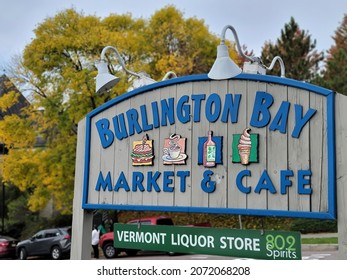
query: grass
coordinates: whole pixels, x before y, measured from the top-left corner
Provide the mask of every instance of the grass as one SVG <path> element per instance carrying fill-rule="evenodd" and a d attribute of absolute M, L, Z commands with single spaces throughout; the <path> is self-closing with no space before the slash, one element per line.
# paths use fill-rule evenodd
<path fill-rule="evenodd" d="M 338 238 L 336 237 L 326 237 L 324 238 L 302 238 L 301 241 L 302 244 L 338 244 Z"/>

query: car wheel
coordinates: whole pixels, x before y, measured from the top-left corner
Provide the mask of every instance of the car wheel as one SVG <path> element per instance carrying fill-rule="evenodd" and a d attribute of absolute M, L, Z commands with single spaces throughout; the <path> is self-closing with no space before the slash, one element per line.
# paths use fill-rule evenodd
<path fill-rule="evenodd" d="M 104 245 L 102 249 L 103 249 L 104 256 L 107 258 L 115 258 L 118 254 L 116 247 L 115 249 L 112 243 L 110 242 Z"/>
<path fill-rule="evenodd" d="M 62 255 L 61 250 L 58 246 L 54 246 L 51 250 L 51 258 L 55 260 L 57 260 L 61 259 Z"/>
<path fill-rule="evenodd" d="M 20 248 L 19 253 L 19 259 L 22 260 L 26 260 L 27 258 L 27 253 L 25 248 Z"/>

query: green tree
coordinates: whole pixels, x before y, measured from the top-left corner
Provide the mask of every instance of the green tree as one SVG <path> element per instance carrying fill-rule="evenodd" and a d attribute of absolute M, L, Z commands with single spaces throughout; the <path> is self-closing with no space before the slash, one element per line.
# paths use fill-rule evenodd
<path fill-rule="evenodd" d="M 347 95 L 347 38 L 347 14 L 345 14 L 343 20 L 341 24 L 335 32 L 333 38 L 336 44 L 332 46 L 328 52 L 328 55 L 325 62 L 325 70 L 323 70 L 322 76 L 317 80 L 320 85 L 333 90 L 342 94 Z"/>
<path fill-rule="evenodd" d="M 312 39 L 310 34 L 306 31 L 300 29 L 293 17 L 292 16 L 288 24 L 287 22 L 281 32 L 281 36 L 277 40 L 276 45 L 270 42 L 266 42 L 262 49 L 262 53 L 261 57 L 265 65 L 269 66 L 272 60 L 276 56 L 280 56 L 284 62 L 286 71 L 286 77 L 309 82 L 318 74 L 319 64 L 323 59 L 323 53 L 315 50 L 316 45 L 316 41 Z M 280 69 L 277 63 L 273 70 L 268 73 L 275 75 L 280 75 Z"/>
<path fill-rule="evenodd" d="M 185 19 L 182 13 L 172 6 L 168 6 L 156 12 L 149 20 L 131 18 L 131 14 L 121 15 L 112 14 L 104 19 L 93 16 L 86 16 L 70 9 L 58 13 L 54 16 L 43 21 L 34 31 L 34 39 L 26 47 L 22 58 L 16 60 L 11 70 L 17 83 L 31 92 L 31 105 L 23 112 L 25 118 L 8 118 L 1 123 L 2 137 L 10 151 L 5 159 L 4 178 L 7 184 L 15 186 L 27 194 L 28 208 L 34 212 L 43 209 L 49 200 L 53 200 L 56 210 L 63 214 L 71 214 L 74 184 L 76 143 L 78 122 L 89 112 L 109 100 L 127 91 L 132 82 L 121 69 L 114 53 L 106 53 L 112 73 L 122 78 L 115 88 L 101 96 L 95 93 L 95 78 L 97 71 L 95 65 L 103 48 L 109 45 L 116 47 L 123 59 L 127 68 L 135 72 L 145 71 L 158 81 L 170 69 L 180 75 L 208 72 L 216 56 L 216 47 L 219 42 L 218 37 L 209 33 L 203 21 L 192 18 Z M 33 148 L 38 136 L 45 140 L 45 147 Z"/>

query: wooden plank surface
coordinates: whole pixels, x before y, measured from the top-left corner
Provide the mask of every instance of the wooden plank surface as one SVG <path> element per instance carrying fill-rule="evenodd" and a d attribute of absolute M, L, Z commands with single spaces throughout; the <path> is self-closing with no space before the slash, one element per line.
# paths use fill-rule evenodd
<path fill-rule="evenodd" d="M 288 139 L 291 139 L 288 143 L 288 168 L 294 172 L 294 178 L 297 182 L 297 176 L 298 170 L 306 170 L 310 169 L 310 158 L 309 154 L 310 150 L 309 141 L 309 127 L 304 127 L 301 133 L 299 138 L 294 138 L 290 136 L 294 128 L 295 120 L 295 115 L 293 111 L 289 115 L 288 128 L 289 134 Z M 289 209 L 296 211 L 310 211 L 310 196 L 299 195 L 297 188 L 290 188 L 289 193 Z M 288 99 L 291 104 L 301 104 L 303 107 L 303 112 L 307 112 L 309 105 L 309 96 L 308 92 L 300 89 L 296 89 L 290 88 L 288 92 Z"/>
<path fill-rule="evenodd" d="M 199 207 L 203 206 L 207 207 L 209 202 L 209 197 L 202 191 L 201 186 L 201 181 L 203 177 L 203 173 L 205 169 L 202 164 L 200 165 L 195 163 L 196 161 L 199 155 L 198 146 L 198 138 L 207 135 L 206 131 L 209 127 L 209 125 L 205 119 L 200 122 L 194 122 L 192 126 L 192 138 L 191 157 L 195 162 L 192 162 L 192 169 L 191 173 L 192 183 L 192 191 L 191 195 L 192 195 L 191 205 L 194 207 Z M 193 83 L 193 93 L 198 95 L 199 94 L 206 94 L 206 96 L 210 94 L 210 82 L 203 81 L 205 82 Z"/>
<path fill-rule="evenodd" d="M 121 205 L 175 206 L 190 207 L 273 210 L 310 211 L 326 211 L 327 207 L 326 195 L 327 191 L 327 172 L 326 97 L 308 91 L 286 86 L 253 81 L 228 80 L 230 81 L 212 81 L 190 82 L 160 88 L 125 100 L 93 117 L 91 125 L 92 132 L 90 158 L 89 203 Z M 151 103 L 156 102 L 159 107 L 159 114 L 161 119 L 161 101 L 175 98 L 175 110 L 178 100 L 186 94 L 190 98 L 188 103 L 192 114 L 196 104 L 191 100 L 192 95 L 205 94 L 205 99 L 201 101 L 201 122 L 194 122 L 191 115 L 191 122 L 181 123 L 175 115 L 175 125 L 168 125 L 130 136 L 120 141 L 116 139 L 110 147 L 103 149 L 100 145 L 100 140 L 94 123 L 103 118 L 109 119 L 113 130 L 112 117 L 123 113 L 125 118 L 128 110 L 133 108 L 140 113 L 140 107 L 145 104 L 149 123 L 153 122 Z M 250 123 L 257 92 L 265 92 L 273 97 L 274 101 L 269 110 L 272 118 L 265 127 L 251 127 L 251 133 L 258 134 L 258 162 L 246 166 L 232 162 L 233 153 L 232 148 L 233 136 L 242 132 Z M 241 95 L 241 101 L 238 113 L 238 123 L 231 123 L 230 118 L 227 123 L 221 122 L 221 116 L 214 122 L 209 122 L 205 117 L 206 100 L 212 93 L 217 93 L 224 107 L 225 94 Z M 198 145 L 199 137 L 206 137 L 209 130 L 213 131 L 213 135 L 222 137 L 222 157 L 223 165 L 218 165 L 214 168 L 206 168 L 197 162 L 199 155 Z M 167 165 L 162 161 L 164 140 L 172 134 L 178 134 L 186 138 L 186 151 L 188 158 L 185 165 Z M 146 133 L 153 142 L 155 156 L 152 166 L 133 166 L 130 155 L 133 141 L 139 141 Z M 122 171 L 129 182 L 130 192 L 121 189 L 117 192 L 94 192 L 95 186 L 100 170 L 106 175 L 110 171 L 114 185 Z M 304 113 L 311 107 L 317 109 L 317 113 L 303 129 L 298 139 L 291 136 L 295 123 L 295 115 L 294 104 L 301 104 Z M 173 192 L 147 190 L 147 176 L 149 171 L 161 172 L 157 182 L 162 189 L 164 172 L 169 171 L 173 172 Z M 312 195 L 303 196 L 298 194 L 297 185 L 297 174 L 299 170 L 308 170 L 312 169 L 314 176 L 312 183 L 315 189 Z M 283 102 L 290 102 L 290 107 L 288 121 L 286 125 L 287 133 L 282 133 L 278 130 L 272 131 L 268 128 Z M 214 173 L 211 179 L 217 184 L 215 192 L 207 193 L 201 189 L 201 182 L 205 170 L 210 170 Z M 285 194 L 280 194 L 280 172 L 287 169 L 293 171 L 293 186 L 287 188 Z M 276 193 L 270 193 L 265 188 L 256 194 L 255 190 L 265 170 L 276 189 Z M 236 185 L 237 175 L 244 170 L 249 170 L 250 175 L 243 178 L 242 185 L 250 188 L 251 192 L 247 194 L 241 192 Z M 144 175 L 143 185 L 145 189 L 133 191 L 132 175 L 138 171 Z M 180 192 L 180 178 L 176 176 L 178 171 L 190 171 L 190 176 L 186 178 L 186 192 Z M 141 126 L 141 115 L 138 122 Z"/>
<path fill-rule="evenodd" d="M 247 185 L 252 187 L 252 191 L 247 195 L 247 203 L 246 207 L 254 209 L 267 209 L 267 199 L 268 195 L 266 190 L 263 190 L 258 193 L 255 193 L 255 189 L 262 174 L 265 169 L 267 168 L 266 163 L 267 147 L 266 143 L 267 135 L 267 129 L 252 128 L 251 132 L 259 134 L 259 141 L 258 146 L 259 156 L 259 162 L 256 164 L 251 164 L 246 168 L 251 172 L 251 176 L 247 177 Z M 240 115 L 240 122 L 243 118 L 244 125 L 245 127 L 249 126 L 250 121 L 250 117 L 252 113 L 254 105 L 255 96 L 259 90 L 262 92 L 266 91 L 266 84 L 251 81 L 247 83 L 247 104 L 246 117 L 242 118 Z"/>
<path fill-rule="evenodd" d="M 227 189 L 228 185 L 227 166 L 227 145 L 226 141 L 228 136 L 225 129 L 226 125 L 218 120 L 218 121 L 207 124 L 205 132 L 203 135 L 207 136 L 209 130 L 213 132 L 213 136 L 222 137 L 222 149 L 222 158 L 223 164 L 218 164 L 213 168 L 209 168 L 214 174 L 210 177 L 216 184 L 214 192 L 208 194 L 209 200 L 209 207 L 226 208 L 227 206 Z M 210 93 L 217 93 L 224 104 L 225 96 L 228 92 L 228 81 L 212 81 L 210 84 Z"/>
<path fill-rule="evenodd" d="M 280 182 L 280 178 L 281 170 L 287 170 L 288 166 L 288 155 L 287 151 L 288 139 L 288 133 L 282 133 L 278 130 L 268 130 L 266 140 L 267 152 L 266 150 L 267 171 L 269 176 L 273 183 L 276 187 L 276 194 L 269 195 L 268 204 L 268 209 L 281 210 L 288 210 L 289 208 L 288 202 L 289 198 L 289 194 L 282 195 L 279 188 Z M 267 85 L 267 92 L 271 94 L 274 98 L 274 103 L 270 109 L 271 115 L 273 120 L 282 105 L 282 101 L 287 102 L 288 98 L 287 87 L 276 85 Z M 283 118 L 282 121 L 286 121 Z M 293 109 L 293 107 L 289 109 Z"/>
<path fill-rule="evenodd" d="M 339 257 L 342 261 L 347 259 L 347 214 L 347 203 L 346 205 L 347 197 L 347 129 L 346 125 L 347 113 L 346 106 L 347 108 L 347 96 L 340 94 L 336 94 L 336 111 L 335 115 L 336 121 L 336 179 L 337 187 L 337 215 L 338 227 Z"/>
<path fill-rule="evenodd" d="M 189 122 L 183 125 L 177 122 L 176 121 L 175 128 L 175 133 L 186 139 L 186 145 L 185 154 L 189 157 L 185 160 L 186 164 L 180 165 L 174 165 L 175 174 L 174 181 L 175 190 L 174 195 L 174 206 L 185 206 L 190 205 L 193 198 L 192 195 L 192 179 L 191 175 L 193 166 L 192 165 L 195 160 L 192 156 L 192 150 L 194 147 L 194 142 L 195 140 L 192 136 L 192 129 L 193 123 Z M 176 100 L 179 100 L 181 97 L 186 95 L 190 97 L 192 93 L 192 83 L 185 83 L 183 84 L 178 84 L 177 87 Z M 180 182 L 181 178 L 177 176 L 177 172 L 185 172 L 189 170 L 190 176 L 186 177 L 185 181 L 186 189 L 184 192 L 180 190 Z M 191 97 L 190 99 L 189 104 L 192 105 Z"/>
<path fill-rule="evenodd" d="M 242 120 L 242 117 L 247 115 L 249 110 L 247 106 L 249 97 L 247 93 L 247 84 L 241 81 L 229 80 L 229 93 L 233 94 L 233 96 L 237 95 L 241 95 L 241 99 L 238 114 L 238 122 L 234 123 L 228 122 L 227 127 L 226 151 L 222 151 L 227 154 L 227 163 L 228 183 L 227 197 L 228 199 L 228 208 L 242 208 L 246 207 L 247 203 L 247 195 L 238 190 L 236 183 L 236 179 L 239 172 L 247 168 L 240 164 L 233 164 L 232 161 L 233 154 L 232 147 L 233 135 L 242 133 L 242 132 L 248 125 L 247 120 Z M 244 186 L 249 186 L 248 185 L 247 177 L 243 182 Z"/>
<path fill-rule="evenodd" d="M 309 130 L 310 136 L 310 155 L 316 159 L 310 162 L 310 168 L 315 172 L 312 178 L 311 183 L 313 191 L 311 198 L 312 198 L 312 211 L 319 211 L 326 212 L 328 208 L 327 200 L 325 198 L 328 192 L 327 175 L 326 171 L 328 167 L 327 162 L 327 131 L 327 121 L 325 117 L 327 114 L 326 101 L 324 97 L 310 92 L 310 106 L 314 108 L 319 108 L 316 113 L 314 117 L 310 122 Z"/>

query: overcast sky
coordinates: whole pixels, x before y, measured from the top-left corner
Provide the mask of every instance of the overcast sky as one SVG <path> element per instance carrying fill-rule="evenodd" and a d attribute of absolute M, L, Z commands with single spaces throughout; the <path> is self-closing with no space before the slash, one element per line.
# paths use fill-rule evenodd
<path fill-rule="evenodd" d="M 275 42 L 284 26 L 289 20 L 292 15 L 302 30 L 308 31 L 312 38 L 317 40 L 317 51 L 327 51 L 334 43 L 332 37 L 342 21 L 344 14 L 347 14 L 347 0 L 292 0 L 288 1 L 274 0 L 249 0 L 245 1 L 223 0 L 174 0 L 170 1 L 160 0 L 127 0 L 123 1 L 115 0 L 0 0 L 0 67 L 0 71 L 10 60 L 13 55 L 21 54 L 25 46 L 30 43 L 34 36 L 33 30 L 48 17 L 52 17 L 58 12 L 72 7 L 78 12 L 82 12 L 86 15 L 93 15 L 103 18 L 111 14 L 120 14 L 131 13 L 134 18 L 143 18 L 148 19 L 156 11 L 169 4 L 173 5 L 184 14 L 184 18 L 193 17 L 203 19 L 209 30 L 219 36 L 225 25 L 231 25 L 236 29 L 241 45 L 246 45 L 249 50 L 254 50 L 256 56 L 260 56 L 262 47 L 266 41 Z M 226 37 L 229 41 L 234 39 L 232 33 L 228 31 Z"/>

